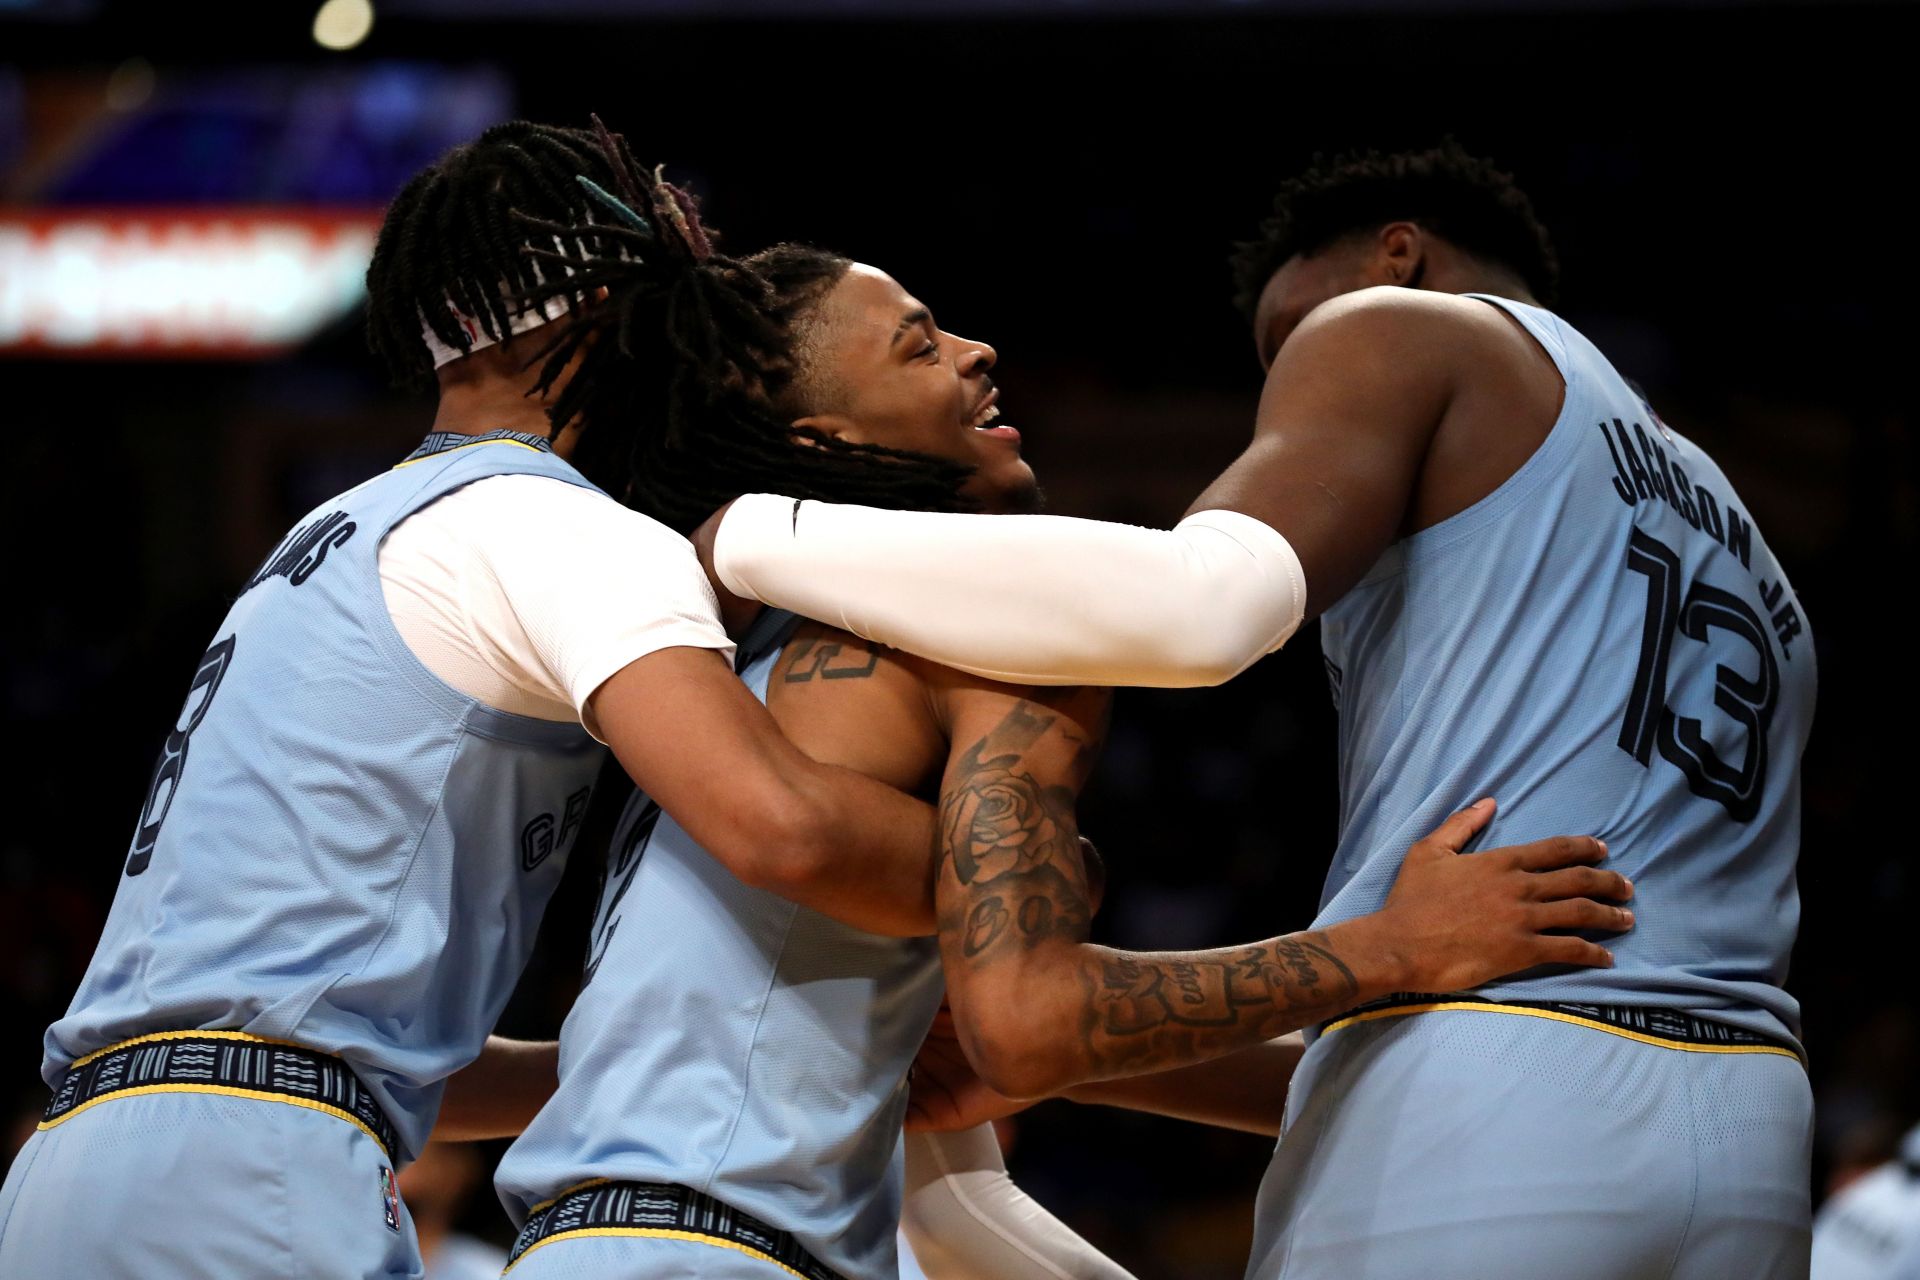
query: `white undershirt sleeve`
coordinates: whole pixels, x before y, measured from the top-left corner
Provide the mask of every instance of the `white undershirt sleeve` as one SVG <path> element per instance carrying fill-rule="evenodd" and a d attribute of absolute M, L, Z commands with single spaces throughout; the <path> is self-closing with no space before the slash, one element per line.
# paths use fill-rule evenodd
<path fill-rule="evenodd" d="M 716 531 L 715 558 L 719 578 L 730 590 L 977 675 L 1017 683 L 1185 687 L 1223 683 L 1284 642 L 1304 619 L 1306 591 L 1303 567 L 1287 540 L 1267 524 L 1224 509 L 1196 513 L 1170 531 L 1054 516 L 997 516 L 889 511 L 753 494 L 735 502 Z"/>
<path fill-rule="evenodd" d="M 902 1231 L 928 1280 L 1133 1280 L 1131 1274 L 1100 1252 L 1019 1189 L 1008 1176 L 991 1123 L 951 1134 L 906 1134 L 906 1186 L 902 1212 Z"/>
<path fill-rule="evenodd" d="M 636 659 L 663 648 L 685 646 L 732 652 L 712 591 L 690 542 L 669 528 L 592 490 L 549 477 L 519 474 L 477 480 L 412 515 L 390 532 L 380 554 L 381 583 L 397 630 L 428 669 L 461 692 L 499 709 L 551 719 L 585 719 L 587 699 L 606 679 Z"/>

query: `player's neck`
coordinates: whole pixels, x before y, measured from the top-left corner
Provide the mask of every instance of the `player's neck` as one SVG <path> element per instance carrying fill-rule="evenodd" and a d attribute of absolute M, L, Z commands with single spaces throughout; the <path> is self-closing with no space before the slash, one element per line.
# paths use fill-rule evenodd
<path fill-rule="evenodd" d="M 1540 305 L 1524 281 L 1513 273 L 1478 262 L 1464 255 L 1437 255 L 1430 262 L 1419 287 L 1434 291 L 1455 294 L 1486 294 L 1530 305 Z"/>
<path fill-rule="evenodd" d="M 451 383 L 443 379 L 432 430 L 439 432 L 478 435 L 502 430 L 545 436 L 549 434 L 551 425 L 544 400 L 526 397 L 524 388 L 504 379 L 476 378 Z"/>
<path fill-rule="evenodd" d="M 527 335 L 448 363 L 438 371 L 439 398 L 432 430 L 439 432 L 474 435 L 505 431 L 553 438 L 555 454 L 567 458 L 576 431 L 553 433 L 550 416 L 551 400 L 557 386 L 544 395 L 533 393 L 539 370 L 528 367 Z M 560 386 L 573 371 L 571 367 L 560 379 Z"/>

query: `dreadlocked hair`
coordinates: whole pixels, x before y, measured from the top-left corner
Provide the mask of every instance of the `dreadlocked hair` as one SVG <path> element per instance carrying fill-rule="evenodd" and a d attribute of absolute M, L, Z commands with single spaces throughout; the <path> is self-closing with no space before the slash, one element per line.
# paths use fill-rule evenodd
<path fill-rule="evenodd" d="M 599 159 L 610 172 L 604 185 L 583 169 L 580 184 L 595 201 L 594 221 L 565 224 L 529 214 L 523 217 L 524 254 L 546 265 L 546 277 L 512 300 L 519 307 L 606 289 L 605 297 L 580 309 L 541 352 L 540 392 L 548 390 L 576 355 L 581 363 L 553 397 L 552 420 L 562 424 L 581 414 L 584 426 L 570 460 L 588 479 L 643 513 L 685 533 L 742 492 L 759 492 L 893 508 L 958 511 L 971 505 L 959 492 L 972 469 L 932 455 L 847 442 L 791 425 L 804 412 L 802 343 L 812 314 L 850 265 L 849 259 L 811 247 L 783 244 L 741 261 L 718 253 L 690 195 L 634 163 L 623 142 L 596 122 Z"/>
<path fill-rule="evenodd" d="M 614 179 L 593 132 L 516 121 L 495 126 L 414 177 L 389 205 L 368 272 L 368 341 L 399 385 L 413 387 L 429 383 L 435 366 L 422 329 L 458 351 L 470 351 L 473 340 L 455 312 L 462 313 L 496 342 L 511 334 L 512 296 L 542 283 L 533 260 L 522 252 L 528 232 L 519 214 L 529 214 L 561 225 L 587 221 L 593 203 L 590 194 L 577 180 L 579 174 L 606 185 Z"/>
<path fill-rule="evenodd" d="M 1427 150 L 1387 154 L 1370 150 L 1327 159 L 1317 155 L 1309 171 L 1281 185 L 1272 212 L 1252 240 L 1237 244 L 1232 259 L 1236 307 L 1251 321 L 1261 292 L 1276 271 L 1292 257 L 1314 254 L 1349 234 L 1371 231 L 1395 220 L 1411 221 L 1476 256 L 1516 272 L 1544 305 L 1554 304 L 1558 283 L 1558 262 L 1551 240 L 1524 192 L 1489 160 L 1470 155 L 1452 137 Z"/>

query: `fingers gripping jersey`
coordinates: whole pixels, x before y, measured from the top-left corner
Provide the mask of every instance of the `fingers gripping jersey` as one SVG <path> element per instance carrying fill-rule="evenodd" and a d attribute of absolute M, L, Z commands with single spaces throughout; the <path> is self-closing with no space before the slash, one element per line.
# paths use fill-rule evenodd
<path fill-rule="evenodd" d="M 1532 975 L 1485 988 L 1487 997 L 1674 1007 L 1764 1033 L 1798 1035 L 1798 1003 L 1781 989 L 1798 920 L 1799 764 L 1813 716 L 1816 684 L 1813 639 L 1792 587 L 1718 465 L 1661 421 L 1591 343 L 1549 311 L 1488 297 L 1516 318 L 1550 355 L 1566 381 L 1563 409 L 1548 438 L 1511 479 L 1474 507 L 1391 547 L 1360 584 L 1323 616 L 1323 645 L 1340 713 L 1341 839 L 1324 891 L 1320 927 L 1378 909 L 1407 848 L 1448 814 L 1484 795 L 1502 802 L 1481 848 L 1565 833 L 1598 835 L 1610 845 L 1610 866 L 1636 882 L 1636 928 L 1613 943 L 1616 967 Z"/>
<path fill-rule="evenodd" d="M 408 1153 L 419 1150 L 432 1124 L 444 1077 L 476 1056 L 518 977 L 586 806 L 604 752 L 579 725 L 506 715 L 455 691 L 426 671 L 393 627 L 379 580 L 378 549 L 389 529 L 442 496 L 487 476 L 528 472 L 592 488 L 538 440 L 507 436 L 432 438 L 410 460 L 315 509 L 246 584 L 193 675 L 185 704 L 162 749 L 104 933 L 67 1015 L 47 1031 L 43 1075 L 53 1085 L 76 1057 L 152 1031 L 220 1028 L 294 1042 L 345 1057 L 379 1099 Z"/>
<path fill-rule="evenodd" d="M 613 841 L 588 958 L 587 983 L 562 1029 L 559 1090 L 500 1163 L 495 1185 L 517 1224 L 536 1206 L 592 1179 L 680 1183 L 791 1233 L 819 1260 L 851 1280 L 892 1280 L 904 1174 L 899 1151 L 908 1069 L 933 1020 L 944 990 L 936 939 L 892 939 L 864 933 L 739 880 L 639 793 L 629 803 Z M 761 699 L 794 619 L 770 613 L 740 647 L 743 677 Z"/>

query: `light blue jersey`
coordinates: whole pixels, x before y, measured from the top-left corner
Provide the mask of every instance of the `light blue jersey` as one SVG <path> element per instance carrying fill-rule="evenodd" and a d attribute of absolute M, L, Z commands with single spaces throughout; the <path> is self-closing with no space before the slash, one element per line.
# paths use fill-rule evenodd
<path fill-rule="evenodd" d="M 1814 641 L 1791 585 L 1721 469 L 1694 444 L 1668 429 L 1593 345 L 1551 312 L 1488 297 L 1516 318 L 1550 355 L 1566 381 L 1564 406 L 1549 436 L 1520 470 L 1479 504 L 1391 547 L 1360 584 L 1323 615 L 1323 642 L 1340 714 L 1341 839 L 1324 890 L 1320 927 L 1381 907 L 1407 848 L 1456 810 L 1486 794 L 1501 802 L 1481 847 L 1516 844 L 1559 833 L 1598 835 L 1610 845 L 1609 866 L 1635 882 L 1635 929 L 1611 942 L 1616 967 L 1538 973 L 1481 988 L 1485 998 L 1679 1009 L 1765 1035 L 1798 1037 L 1798 1003 L 1781 988 L 1798 921 L 1799 763 L 1814 715 Z"/>
<path fill-rule="evenodd" d="M 1466 511 L 1395 545 L 1322 623 L 1339 715 L 1343 829 L 1318 923 L 1332 924 L 1379 908 L 1410 844 L 1483 794 L 1502 802 L 1483 847 L 1566 833 L 1600 835 L 1635 888 L 1636 929 L 1614 939 L 1615 968 L 1535 972 L 1447 1000 L 1401 1000 L 1335 1020 L 1314 1039 L 1292 1080 L 1282 1138 L 1260 1192 L 1249 1280 L 1639 1280 L 1805 1280 L 1808 1254 L 1812 1093 L 1797 1053 L 1798 1006 L 1781 988 L 1797 921 L 1798 765 L 1813 715 L 1813 644 L 1792 589 L 1718 466 L 1663 424 L 1591 343 L 1546 310 L 1488 298 L 1514 316 L 1551 356 L 1566 382 L 1563 408 L 1548 437 L 1508 482 Z"/>
<path fill-rule="evenodd" d="M 819 1261 L 850 1280 L 892 1280 L 903 1175 L 899 1150 L 909 1067 L 937 1011 L 944 989 L 935 939 L 891 939 L 861 932 L 738 880 L 645 797 L 635 795 L 614 838 L 588 960 L 588 981 L 561 1032 L 560 1088 L 500 1164 L 495 1183 L 517 1224 L 542 1204 L 592 1179 L 681 1184 L 791 1234 Z M 692 1263 L 704 1247 L 664 1239 L 559 1236 L 535 1244 L 514 1267 L 513 1275 L 636 1275 L 639 1258 L 677 1249 Z M 741 648 L 742 676 L 762 699 L 793 619 L 766 617 Z M 706 1248 L 706 1267 L 773 1268 L 743 1260 L 736 1248 Z"/>
<path fill-rule="evenodd" d="M 394 628 L 383 593 L 377 555 L 387 532 L 411 514 L 459 488 L 492 475 L 532 474 L 592 487 L 537 439 L 500 436 L 433 436 L 408 461 L 316 508 L 246 584 L 199 665 L 181 714 L 163 749 L 102 938 L 68 1013 L 46 1033 L 43 1075 L 56 1088 L 73 1060 L 124 1040 L 177 1029 L 226 1029 L 336 1054 L 347 1061 L 395 1126 L 401 1160 L 425 1143 L 447 1075 L 475 1058 L 521 972 L 605 754 L 580 726 L 503 714 L 454 690 L 427 671 Z"/>

